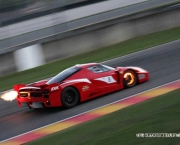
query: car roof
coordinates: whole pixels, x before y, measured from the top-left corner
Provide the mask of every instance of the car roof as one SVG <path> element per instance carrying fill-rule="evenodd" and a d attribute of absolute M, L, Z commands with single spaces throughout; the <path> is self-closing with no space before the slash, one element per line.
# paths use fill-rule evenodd
<path fill-rule="evenodd" d="M 84 68 L 85 67 L 89 67 L 94 65 L 98 65 L 100 63 L 88 63 L 84 64 L 77 64 L 74 66 Z"/>

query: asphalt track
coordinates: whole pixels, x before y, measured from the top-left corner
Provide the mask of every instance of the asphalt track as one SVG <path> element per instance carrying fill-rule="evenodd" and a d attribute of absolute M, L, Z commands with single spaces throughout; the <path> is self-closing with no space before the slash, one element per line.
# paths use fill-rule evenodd
<path fill-rule="evenodd" d="M 112 66 L 139 66 L 144 68 L 150 72 L 150 81 L 134 87 L 134 88 L 124 90 L 104 96 L 104 97 L 99 98 L 83 103 L 76 107 L 71 109 L 65 110 L 60 109 L 62 108 L 47 109 L 31 110 L 27 108 L 21 108 L 17 107 L 16 101 L 0 103 L 0 141 L 4 140 L 11 137 L 24 133 L 43 126 L 75 115 L 82 113 L 91 109 L 96 108 L 101 106 L 115 101 L 141 92 L 175 80 L 180 79 L 180 64 L 179 66 L 180 60 L 180 41 L 177 41 L 163 45 L 144 51 L 116 59 L 104 63 L 109 64 Z"/>

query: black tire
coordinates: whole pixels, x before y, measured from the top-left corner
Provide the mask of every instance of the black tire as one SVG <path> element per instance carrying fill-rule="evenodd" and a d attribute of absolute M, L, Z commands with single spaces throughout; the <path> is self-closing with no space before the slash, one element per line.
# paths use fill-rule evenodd
<path fill-rule="evenodd" d="M 67 87 L 62 91 L 61 98 L 62 104 L 64 108 L 69 109 L 67 108 L 71 108 L 75 106 L 79 103 L 79 93 L 78 92 L 75 88 L 71 87 Z"/>
<path fill-rule="evenodd" d="M 124 73 L 123 78 L 125 88 L 130 88 L 136 85 L 138 81 L 137 75 L 135 71 L 131 70 L 128 70 Z"/>
<path fill-rule="evenodd" d="M 31 109 L 33 108 L 28 104 L 28 108 Z"/>

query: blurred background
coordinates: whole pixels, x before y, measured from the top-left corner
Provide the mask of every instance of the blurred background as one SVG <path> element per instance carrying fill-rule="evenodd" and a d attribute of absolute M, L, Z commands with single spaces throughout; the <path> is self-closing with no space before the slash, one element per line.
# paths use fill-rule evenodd
<path fill-rule="evenodd" d="M 50 0 L 52 1 L 46 0 L 25 0 L 27 1 L 21 0 L 1 0 L 0 3 L 0 25 L 3 26 L 18 22 L 23 21 L 34 18 L 46 15 L 57 12 L 78 7 L 85 5 L 86 5 L 99 2 L 104 0 Z"/>
<path fill-rule="evenodd" d="M 179 26 L 180 19 L 176 19 L 179 17 L 179 0 L 50 0 L 5 0 L 1 0 L 0 3 L 0 76 L 36 67 L 46 63 L 93 50 L 104 47 L 137 37 L 163 30 Z"/>

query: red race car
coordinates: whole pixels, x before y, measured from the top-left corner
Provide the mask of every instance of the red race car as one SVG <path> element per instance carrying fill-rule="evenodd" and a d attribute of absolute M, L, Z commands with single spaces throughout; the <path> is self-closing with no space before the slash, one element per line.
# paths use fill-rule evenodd
<path fill-rule="evenodd" d="M 137 84 L 145 82 L 149 79 L 149 73 L 145 70 L 141 68 L 137 67 L 119 67 L 115 68 L 108 66 L 96 63 L 90 63 L 86 64 L 82 64 L 76 65 L 65 70 L 61 72 L 51 79 L 33 83 L 28 85 L 20 84 L 14 86 L 14 90 L 18 92 L 17 101 L 19 106 L 27 106 L 31 108 L 54 107 L 62 106 L 66 108 L 70 108 L 73 107 L 79 103 L 93 98 L 119 90 L 132 87 Z"/>

